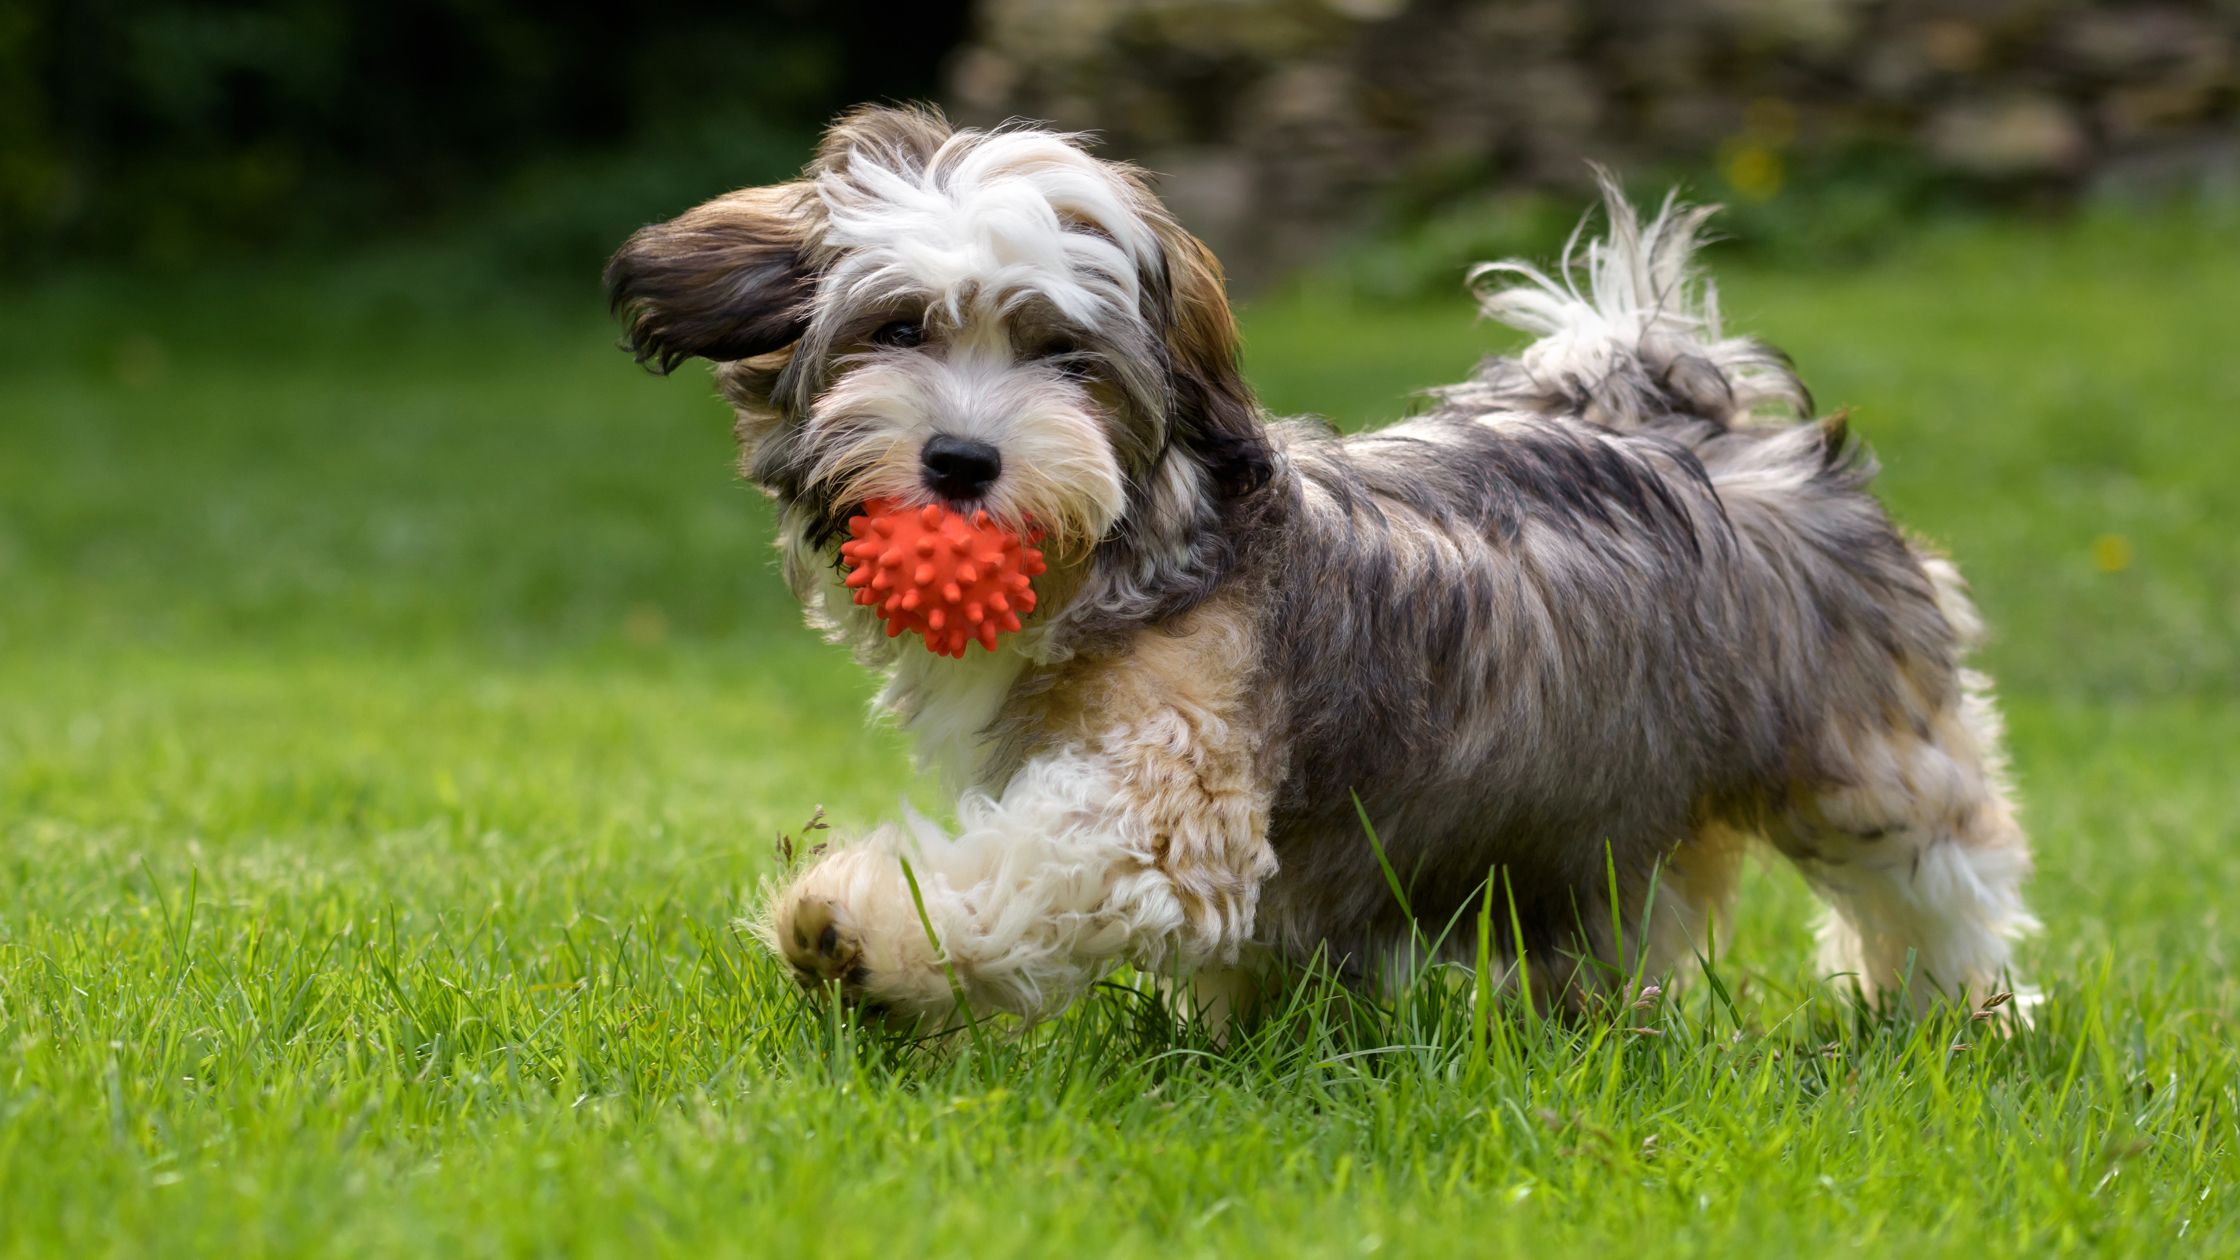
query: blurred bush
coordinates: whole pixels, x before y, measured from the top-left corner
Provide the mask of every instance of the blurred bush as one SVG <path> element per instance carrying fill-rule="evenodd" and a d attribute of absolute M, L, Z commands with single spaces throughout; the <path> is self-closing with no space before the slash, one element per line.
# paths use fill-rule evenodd
<path fill-rule="evenodd" d="M 774 178 L 799 167 L 809 135 L 835 110 L 856 99 L 935 96 L 940 55 L 964 35 L 964 0 L 882 10 L 871 31 L 861 10 L 807 0 L 675 0 L 627 6 L 511 6 L 486 0 L 394 0 L 376 5 L 317 0 L 8 0 L 0 5 L 0 267 L 15 273 L 91 256 L 157 265 L 230 249 L 334 245 L 438 221 L 491 194 L 508 200 L 506 247 L 525 257 L 613 244 L 615 230 L 709 194 L 715 182 Z"/>

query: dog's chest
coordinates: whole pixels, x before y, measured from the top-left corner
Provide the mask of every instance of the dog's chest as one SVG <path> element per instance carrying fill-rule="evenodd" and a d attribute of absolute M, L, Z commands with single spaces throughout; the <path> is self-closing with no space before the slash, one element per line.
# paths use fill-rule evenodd
<path fill-rule="evenodd" d="M 991 652 L 972 650 L 961 660 L 924 653 L 905 653 L 879 699 L 879 707 L 896 715 L 903 729 L 912 737 L 914 757 L 920 768 L 937 774 L 953 791 L 980 781 L 982 764 L 989 751 L 985 735 L 1000 713 L 1027 662 L 1008 642 Z"/>

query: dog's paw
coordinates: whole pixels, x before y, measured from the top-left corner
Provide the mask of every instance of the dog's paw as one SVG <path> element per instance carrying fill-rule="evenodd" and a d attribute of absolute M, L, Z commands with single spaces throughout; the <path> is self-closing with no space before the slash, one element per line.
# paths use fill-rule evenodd
<path fill-rule="evenodd" d="M 945 1014 L 955 1004 L 941 960 L 890 847 L 869 843 L 833 850 L 803 872 L 774 900 L 763 934 L 807 989 L 837 992 L 842 999 L 902 1020 Z"/>
<path fill-rule="evenodd" d="M 862 962 L 862 950 L 853 932 L 842 933 L 837 906 L 820 897 L 802 897 L 781 908 L 776 933 L 781 952 L 793 968 L 797 979 L 807 988 L 836 984 L 845 989 L 861 986 L 869 972 Z"/>

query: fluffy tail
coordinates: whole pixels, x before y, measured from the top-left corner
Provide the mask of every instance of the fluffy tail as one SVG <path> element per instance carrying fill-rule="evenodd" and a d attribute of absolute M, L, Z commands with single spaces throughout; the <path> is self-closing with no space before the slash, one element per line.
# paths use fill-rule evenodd
<path fill-rule="evenodd" d="M 1554 274 L 1517 259 L 1479 265 L 1469 277 L 1485 316 L 1539 338 L 1514 357 L 1488 359 L 1466 385 L 1447 391 L 1476 405 L 1571 414 L 1618 429 L 1650 427 L 1684 416 L 1723 428 L 1810 415 L 1811 401 L 1783 353 L 1757 340 L 1723 336 L 1714 285 L 1698 276 L 1693 257 L 1702 227 L 1718 208 L 1684 205 L 1670 195 L 1646 226 L 1607 171 L 1597 170 L 1608 226 L 1605 237 L 1580 244 L 1587 222 L 1574 231 Z"/>

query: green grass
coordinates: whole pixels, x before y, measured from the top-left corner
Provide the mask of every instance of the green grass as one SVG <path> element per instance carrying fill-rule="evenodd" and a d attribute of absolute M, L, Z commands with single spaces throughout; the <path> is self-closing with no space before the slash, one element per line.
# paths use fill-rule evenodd
<path fill-rule="evenodd" d="M 1242 1044 L 1220 1048 L 1118 987 L 1032 1037 L 912 1048 L 874 1044 L 812 1009 L 731 924 L 772 864 L 771 837 L 823 803 L 843 831 L 931 795 L 909 779 L 897 739 L 864 724 L 868 682 L 802 630 L 767 561 L 768 513 L 729 476 L 725 426 L 703 377 L 651 382 L 613 352 L 593 295 L 509 295 L 431 271 L 365 265 L 295 282 L 219 277 L 149 295 L 121 282 L 58 285 L 0 313 L 0 1252 L 29 1255 L 670 1253 L 766 1255 L 1581 1254 L 2212 1254 L 2240 1249 L 2233 921 L 2240 878 L 2240 545 L 2240 365 L 2228 348 L 2240 249 L 2227 227 L 2180 215 L 2054 228 L 1929 230 L 1869 270 L 1728 275 L 1731 319 L 1778 337 L 1885 457 L 1887 495 L 1910 525 L 1956 552 L 1999 631 L 1986 662 L 2001 678 L 2042 870 L 2033 897 L 2049 928 L 2022 955 L 2050 996 L 2036 1028 L 2013 1040 L 1960 1020 L 1884 1024 L 1848 1013 L 1813 981 L 1803 890 L 1782 870 L 1753 874 L 1714 987 L 1582 1026 L 1468 1018 L 1465 978 L 1434 977 L 1383 1009 L 1328 998 Z M 1354 421 L 1397 412 L 1408 389 L 1451 379 L 1495 340 L 1460 304 L 1363 310 L 1309 288 L 1248 313 L 1249 368 L 1273 404 Z"/>

